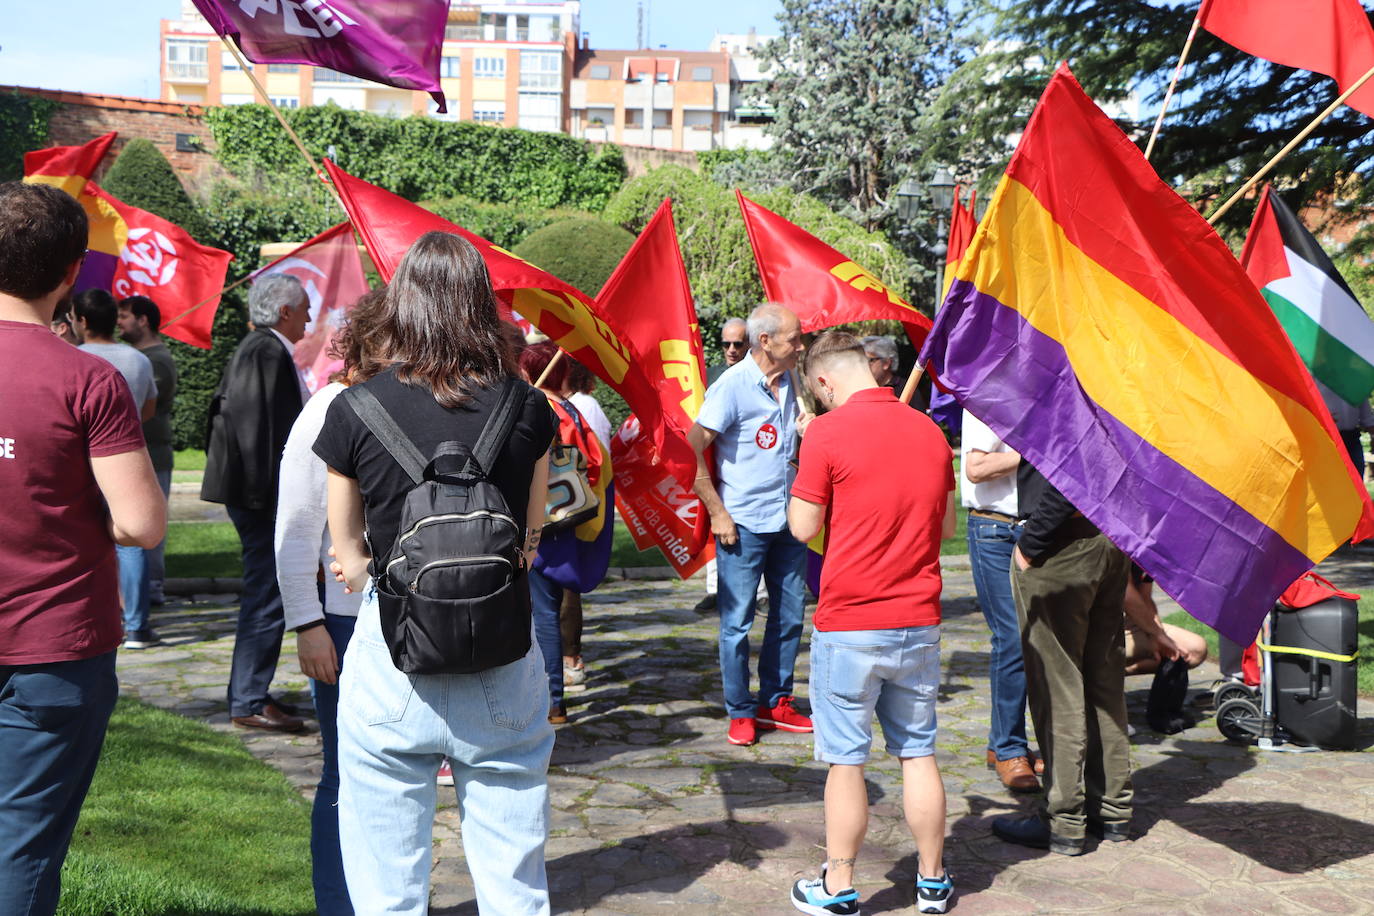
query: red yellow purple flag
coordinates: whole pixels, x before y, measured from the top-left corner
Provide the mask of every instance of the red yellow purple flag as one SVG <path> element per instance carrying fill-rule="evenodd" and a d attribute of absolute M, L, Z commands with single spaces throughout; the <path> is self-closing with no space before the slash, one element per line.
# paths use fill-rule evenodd
<path fill-rule="evenodd" d="M 1063 65 L 1047 86 L 957 274 L 921 354 L 970 411 L 1039 469 L 1067 498 L 1195 617 L 1244 645 L 1287 586 L 1346 540 L 1374 534 L 1374 507 L 1340 447 L 1332 421 L 1308 372 L 1278 322 L 1227 246 L 1195 210 L 1156 175 L 1139 150 L 1085 94 Z"/>
<path fill-rule="evenodd" d="M 30 183 L 43 183 L 55 186 L 80 199 L 80 193 L 92 177 L 117 136 L 117 132 L 112 131 L 79 146 L 60 146 L 24 153 L 24 181 Z"/>
<path fill-rule="evenodd" d="M 946 254 L 946 260 L 942 291 L 943 295 L 947 295 L 954 278 L 954 272 L 972 240 L 977 228 L 977 222 L 974 212 L 977 190 L 971 191 L 967 207 L 961 201 L 961 188 L 956 186 L 952 204 Z"/>
<path fill-rule="evenodd" d="M 810 233 L 736 192 L 767 299 L 786 306 L 799 316 L 803 332 L 818 331 L 835 325 L 868 320 L 896 320 L 902 322 L 912 343 L 919 348 L 931 325 L 930 319 L 878 280 L 874 275 Z"/>

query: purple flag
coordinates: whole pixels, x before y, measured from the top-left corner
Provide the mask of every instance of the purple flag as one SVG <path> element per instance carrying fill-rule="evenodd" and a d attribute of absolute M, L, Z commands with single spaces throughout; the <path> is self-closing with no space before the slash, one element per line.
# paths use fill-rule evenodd
<path fill-rule="evenodd" d="M 441 113 L 447 110 L 439 79 L 439 65 L 450 0 L 230 0 L 192 0 L 217 34 L 233 39 L 248 59 L 257 63 L 293 63 L 323 67 L 398 88 L 428 91 L 434 98 Z"/>

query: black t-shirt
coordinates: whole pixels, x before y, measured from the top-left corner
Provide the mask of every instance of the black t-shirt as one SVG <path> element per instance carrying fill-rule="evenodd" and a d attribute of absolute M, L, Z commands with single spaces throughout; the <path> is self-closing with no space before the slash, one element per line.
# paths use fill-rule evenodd
<path fill-rule="evenodd" d="M 405 497 L 415 484 L 360 419 L 345 397 L 333 400 L 313 450 L 330 468 L 359 482 L 369 537 L 379 552 L 389 551 L 395 540 Z M 443 441 L 459 441 L 473 448 L 491 411 L 495 408 L 499 389 L 476 389 L 467 404 L 453 409 L 440 406 L 428 390 L 401 383 L 389 370 L 364 383 L 423 455 L 431 455 Z M 517 524 L 524 526 L 528 503 L 529 487 L 536 462 L 547 453 L 556 430 L 555 418 L 545 396 L 532 386 L 519 382 L 524 391 L 524 402 L 515 425 L 488 477 L 503 494 Z"/>

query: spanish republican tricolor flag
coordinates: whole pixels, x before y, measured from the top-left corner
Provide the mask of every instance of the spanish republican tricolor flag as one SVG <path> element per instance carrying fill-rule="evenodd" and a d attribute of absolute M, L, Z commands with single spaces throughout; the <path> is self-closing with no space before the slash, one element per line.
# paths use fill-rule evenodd
<path fill-rule="evenodd" d="M 1270 186 L 1265 186 L 1240 261 L 1268 303 L 1315 379 L 1340 399 L 1357 406 L 1366 402 L 1374 388 L 1374 325 L 1324 250 Z"/>
<path fill-rule="evenodd" d="M 24 182 L 50 184 L 79 199 L 80 194 L 117 137 L 117 132 L 110 132 L 79 146 L 54 147 L 24 153 Z"/>
<path fill-rule="evenodd" d="M 1374 532 L 1374 508 L 1346 456 L 1311 378 L 1271 311 L 1224 243 L 1197 213 L 1157 177 L 1137 148 L 1086 96 L 1063 65 L 1048 85 L 968 250 L 921 354 L 966 406 L 1026 458 L 1190 613 L 1241 644 L 1248 643 L 1284 588 L 1352 535 L 1361 540 Z"/>

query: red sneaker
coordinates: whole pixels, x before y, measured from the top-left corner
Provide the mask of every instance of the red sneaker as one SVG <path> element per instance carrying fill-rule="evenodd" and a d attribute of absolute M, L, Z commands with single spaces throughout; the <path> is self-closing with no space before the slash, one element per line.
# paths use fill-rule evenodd
<path fill-rule="evenodd" d="M 757 738 L 755 720 L 743 716 L 743 718 L 731 718 L 728 732 L 727 739 L 731 745 L 749 746 L 755 743 Z"/>
<path fill-rule="evenodd" d="M 440 786 L 454 786 L 454 777 L 450 762 L 446 758 L 442 763 L 438 771 L 436 779 L 436 784 Z"/>
<path fill-rule="evenodd" d="M 785 696 L 780 698 L 773 708 L 759 706 L 754 721 L 757 727 L 765 729 L 776 729 L 801 733 L 809 733 L 813 731 L 813 726 L 810 718 L 797 712 L 794 707 L 795 698 L 791 696 Z"/>

